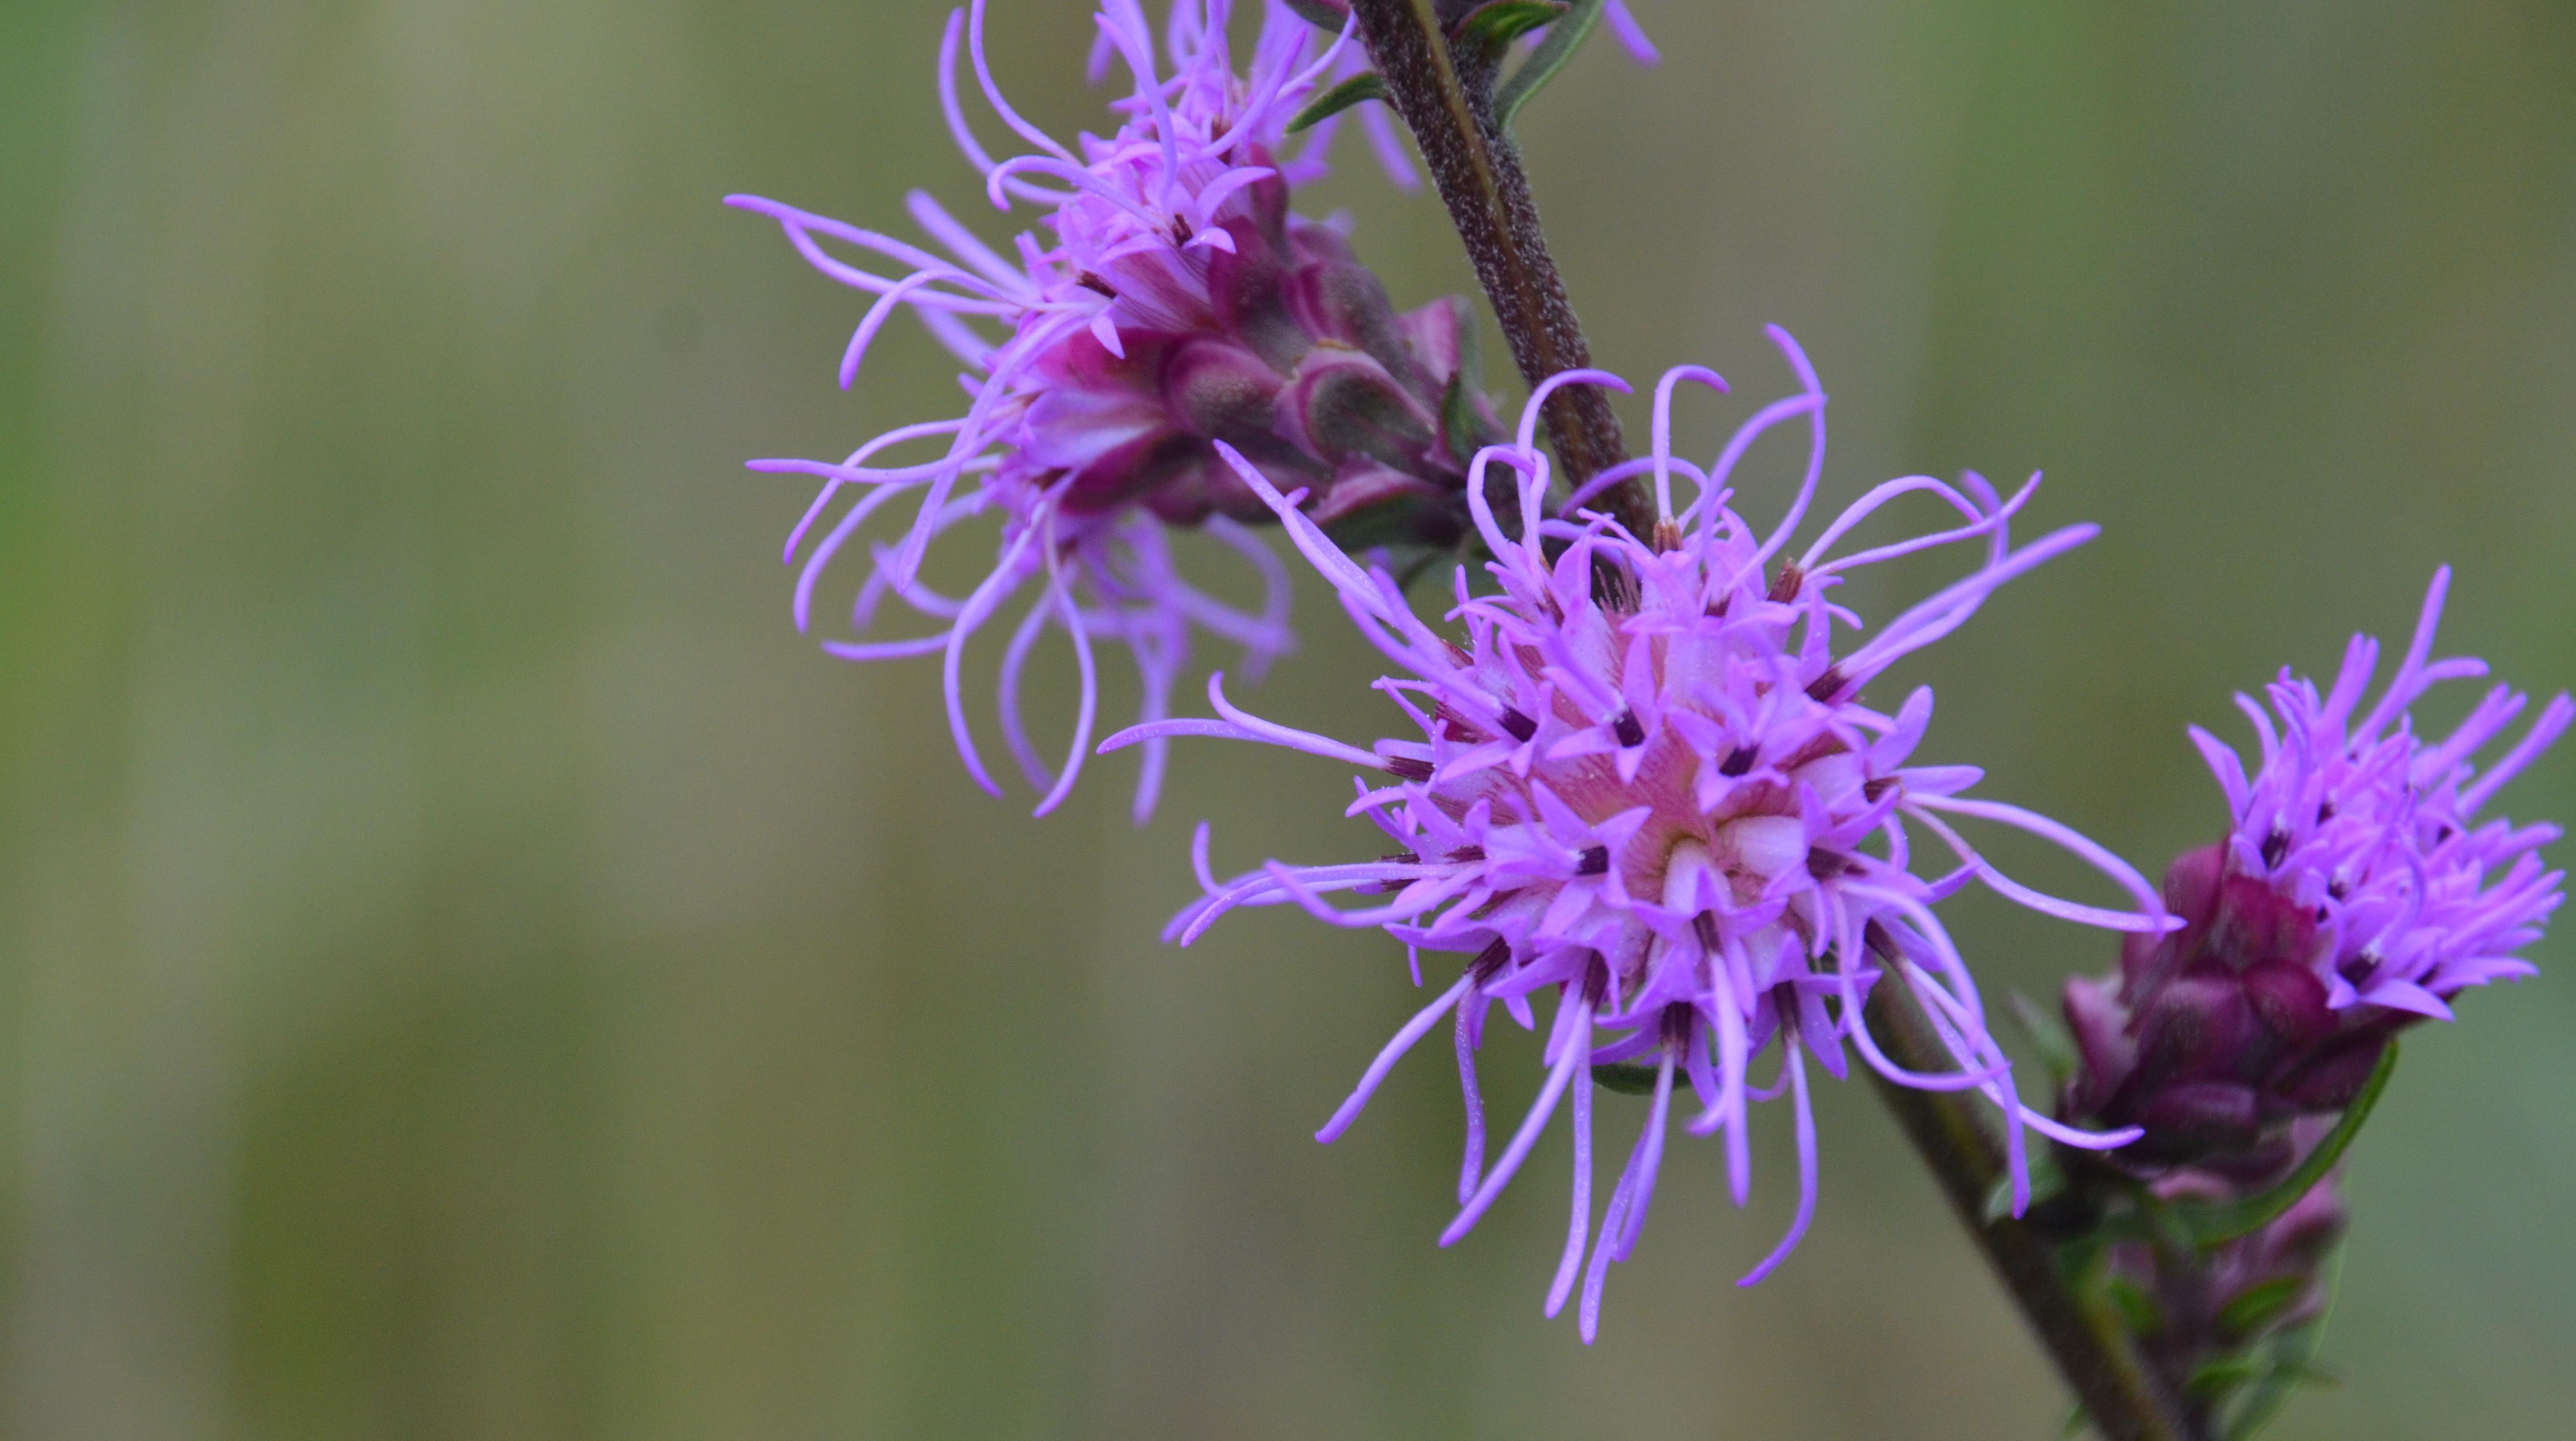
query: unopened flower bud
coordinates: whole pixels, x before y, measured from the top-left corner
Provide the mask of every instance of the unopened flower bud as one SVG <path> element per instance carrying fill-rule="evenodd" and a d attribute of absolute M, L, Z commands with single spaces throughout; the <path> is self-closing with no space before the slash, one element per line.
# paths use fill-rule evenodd
<path fill-rule="evenodd" d="M 2480 768 L 2470 760 L 2527 706 L 2527 697 L 2497 686 L 2448 739 L 2419 739 L 2406 709 L 2437 681 L 2484 673 L 2482 662 L 2430 657 L 2449 572 L 2436 575 L 2411 644 L 2387 690 L 2365 713 L 2361 705 L 2378 656 L 2376 642 L 2356 636 L 2334 684 L 2324 691 L 2287 673 L 2266 690 L 2274 716 L 2262 718 L 2263 764 L 2250 776 L 2237 755 L 2197 728 L 2192 735 L 2218 778 L 2232 813 L 2228 837 L 2178 858 L 2165 876 L 2166 905 L 2185 925 L 2165 937 L 2128 937 L 2117 983 L 2069 982 L 2064 1007 L 2084 1066 L 2067 1091 L 2069 1113 L 2148 1130 L 2119 1160 L 2147 1166 L 2259 1167 L 2282 1150 L 2290 1121 L 2340 1110 L 2360 1091 L 2394 1032 L 2427 1018 L 2449 1019 L 2449 999 L 2471 988 L 2532 973 L 2513 953 L 2536 938 L 2561 899 L 2562 873 L 2544 867 L 2536 852 L 2559 831 L 2479 815 L 2490 798 L 2576 721 L 2576 705 L 2560 694 L 2503 756 Z"/>

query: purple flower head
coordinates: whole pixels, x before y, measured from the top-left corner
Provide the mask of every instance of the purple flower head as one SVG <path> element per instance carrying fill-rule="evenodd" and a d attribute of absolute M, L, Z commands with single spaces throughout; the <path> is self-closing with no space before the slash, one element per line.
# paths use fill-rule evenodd
<path fill-rule="evenodd" d="M 1196 865 L 1206 894 L 1172 923 L 1185 944 L 1232 908 L 1288 903 L 1339 926 L 1380 928 L 1418 950 L 1465 952 L 1463 972 L 1380 1053 L 1318 1139 L 1337 1138 L 1404 1052 L 1444 1018 L 1453 1018 L 1468 1125 L 1458 1215 L 1441 1239 L 1454 1243 L 1487 1211 L 1561 1103 L 1574 1111 L 1574 1198 L 1568 1238 L 1547 1306 L 1555 1315 L 1582 1274 L 1581 1333 L 1591 1339 L 1607 1265 L 1631 1254 L 1653 1192 L 1677 1076 L 1696 1098 L 1695 1132 L 1723 1131 L 1737 1203 L 1748 1195 L 1750 1102 L 1790 1097 L 1800 1160 L 1800 1205 L 1786 1240 L 1744 1280 L 1755 1283 L 1784 1259 L 1809 1223 L 1818 1183 L 1808 1064 L 1846 1075 L 1846 1041 L 1879 1073 L 1908 1086 L 1981 1092 L 2005 1118 L 2016 1206 L 2028 1200 L 2024 1126 L 2076 1146 L 2116 1147 L 2135 1133 L 2087 1134 L 2023 1107 L 1970 975 L 1932 907 L 1973 879 L 2052 916 L 2147 933 L 2167 924 L 2145 878 L 2068 828 L 2012 805 L 1965 796 L 1979 771 L 1912 761 L 1933 712 L 1928 688 L 1883 712 L 1861 698 L 1881 671 L 1960 626 L 2002 583 L 2091 538 L 2079 525 L 2014 549 L 2007 528 L 2037 483 L 2004 501 L 1983 481 L 1905 477 L 1872 488 L 1798 551 L 1789 547 L 1814 497 L 1823 464 L 1825 398 L 1802 352 L 1772 330 L 1802 389 L 1754 414 L 1705 470 L 1670 454 L 1670 404 L 1684 381 L 1725 389 L 1715 372 L 1690 366 L 1666 374 L 1654 395 L 1653 455 L 1610 470 L 1541 520 L 1551 467 L 1534 442 L 1540 401 L 1560 383 L 1627 386 L 1604 372 L 1567 372 L 1538 387 L 1511 442 L 1480 451 L 1466 489 L 1493 583 L 1481 590 L 1458 568 L 1448 635 L 1415 617 L 1389 573 L 1357 565 L 1249 464 L 1238 465 L 1397 673 L 1376 683 L 1418 732 L 1363 749 L 1249 716 L 1209 682 L 1217 719 L 1149 723 L 1112 738 L 1103 748 L 1188 733 L 1283 744 L 1378 773 L 1350 805 L 1395 838 L 1395 853 L 1370 863 L 1261 869 L 1220 883 L 1207 868 L 1201 827 Z M 1537 994 L 1556 995 L 1539 1100 L 1487 1167 L 1474 1060 L 1493 1004 L 1529 1028 Z M 1961 817 L 1996 822 L 2045 837 L 2108 875 L 2136 900 L 2134 913 L 2047 897 L 1997 872 L 1954 827 Z M 1976 547 L 1976 569 L 1849 645 L 1861 623 L 1832 594 L 1857 567 L 1954 542 Z M 1592 1100 L 1586 1068 L 1617 1062 L 1651 1075 L 1651 1115 L 1607 1199 L 1591 1256 Z M 1804 479 L 1784 518 L 1765 531 L 1730 508 L 1729 475 L 1758 437 L 1794 422 L 1808 440 Z M 1917 1000 L 1950 1049 L 1957 1070 L 1923 1075 L 1891 1062 L 1860 1023 L 1865 996 L 1890 977 Z M 1920 494 L 1955 511 L 1955 524 L 1902 541 L 1836 553 L 1853 529 L 1892 501 Z M 1577 506 L 1612 480 L 1651 473 L 1661 520 L 1648 538 Z M 1912 869 L 1917 826 L 1956 867 L 1927 879 Z M 1488 503 L 1487 475 L 1519 503 L 1515 534 Z M 1327 905 L 1335 891 L 1384 897 L 1361 910 Z M 1770 1084 L 1755 1084 L 1755 1060 L 1777 1046 Z M 1676 510 L 1674 477 L 1691 481 L 1697 496 Z"/>
<path fill-rule="evenodd" d="M 1294 113 L 1358 55 L 1348 36 L 1324 37 L 1272 0 L 1245 71 L 1237 72 L 1227 36 L 1230 0 L 1180 0 L 1159 39 L 1136 0 L 1107 0 L 1097 17 L 1102 46 L 1133 72 L 1113 134 L 1062 144 L 1022 119 L 994 85 L 984 53 L 984 0 L 949 17 L 941 61 L 942 97 L 955 138 L 997 206 L 1041 208 L 1052 242 L 1022 232 L 1008 254 L 982 243 L 925 193 L 911 196 L 911 215 L 947 254 L 754 196 L 728 202 L 772 217 L 818 270 L 875 297 L 845 351 L 839 379 L 849 387 L 871 342 L 896 311 L 908 309 L 965 364 L 963 415 L 894 426 L 839 461 L 762 460 L 751 468 L 821 477 L 822 489 L 788 540 L 798 628 L 809 628 L 817 584 L 875 514 L 900 498 L 914 507 L 900 541 L 869 548 L 850 618 L 862 634 L 889 597 L 939 623 L 927 636 L 826 642 L 830 653 L 857 660 L 940 653 L 952 735 L 973 779 L 998 795 L 967 724 L 960 675 L 964 645 L 1018 593 L 1034 593 L 1005 646 L 998 695 L 1002 735 L 1048 812 L 1067 795 L 1088 749 L 1097 698 L 1095 641 L 1123 643 L 1141 674 L 1144 716 L 1162 716 L 1197 631 L 1242 645 L 1251 671 L 1290 646 L 1285 569 L 1245 526 L 1270 522 L 1270 511 L 1216 455 L 1219 439 L 1311 495 L 1323 522 L 1394 516 L 1405 537 L 1432 543 L 1464 531 L 1462 456 L 1478 437 L 1451 437 L 1444 416 L 1488 420 L 1480 398 L 1457 396 L 1466 311 L 1454 300 L 1399 314 L 1336 229 L 1289 213 L 1289 186 L 1322 172 L 1317 136 L 1290 162 L 1276 157 Z M 1018 705 L 1019 679 L 1034 645 L 1051 626 L 1070 637 L 1082 682 L 1075 737 L 1060 771 L 1030 744 Z M 1251 611 L 1223 603 L 1182 577 L 1165 531 L 1201 527 L 1256 567 L 1267 599 Z M 940 595 L 921 580 L 923 558 L 937 537 L 985 516 L 1001 525 L 997 560 L 968 594 Z M 962 50 L 995 114 L 1032 150 L 996 161 L 969 127 L 955 85 Z M 1159 743 L 1147 750 L 1135 802 L 1140 819 L 1151 807 L 1163 764 Z M 901 446 L 927 456 L 913 464 L 877 460 Z"/>
<path fill-rule="evenodd" d="M 2534 973 L 2516 953 L 2536 939 L 2561 899 L 2562 872 L 2545 868 L 2537 853 L 2559 830 L 2479 815 L 2496 793 L 2565 731 L 2576 711 L 2565 693 L 2553 698 L 2519 739 L 2482 770 L 2472 761 L 2528 707 L 2528 696 L 2498 685 L 2447 738 L 2418 737 L 2408 708 L 2439 682 L 2485 675 L 2482 660 L 2431 657 L 2450 572 L 2436 573 L 2410 646 L 2377 702 L 2363 705 L 2379 659 L 2376 640 L 2355 635 L 2329 688 L 2285 671 L 2267 689 L 2270 712 L 2248 695 L 2237 698 L 2257 733 L 2261 760 L 2250 775 L 2236 753 L 2196 726 L 2190 732 L 2225 793 L 2232 825 L 2225 841 L 2179 858 L 2166 877 L 2167 904 L 2189 924 L 2166 938 L 2131 938 L 2117 985 L 2070 981 L 2066 1004 L 2086 1061 L 2074 1105 L 2149 1130 L 2134 1159 L 2180 1163 L 2236 1154 L 2244 1167 L 2270 1166 L 2289 1117 L 2341 1109 L 2368 1074 L 2392 1033 L 2423 1018 L 2451 1019 L 2450 1000 L 2468 988 Z"/>

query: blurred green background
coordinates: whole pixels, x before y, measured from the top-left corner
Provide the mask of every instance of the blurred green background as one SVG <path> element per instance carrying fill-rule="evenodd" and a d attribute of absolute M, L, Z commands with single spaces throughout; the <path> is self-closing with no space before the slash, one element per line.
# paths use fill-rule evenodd
<path fill-rule="evenodd" d="M 983 215 L 935 115 L 936 6 L 887 0 L 15 3 L 0 9 L 0 1145 L 0 1431 L 13 1438 L 1526 1437 L 2051 1438 L 2064 1399 L 1866 1091 L 1828 1087 L 1823 1210 L 1801 1254 L 1758 1291 L 1730 1284 L 1779 1234 L 1795 1191 L 1776 1115 L 1747 1213 L 1726 1204 L 1711 1146 L 1678 1142 L 1637 1262 L 1616 1272 L 1599 1347 L 1538 1315 L 1563 1228 L 1563 1128 L 1470 1241 L 1443 1252 L 1459 1121 L 1437 1045 L 1332 1149 L 1309 1136 L 1414 998 L 1385 943 L 1262 912 L 1175 952 L 1154 932 L 1186 896 L 1189 825 L 1215 817 L 1219 866 L 1371 853 L 1321 762 L 1185 743 L 1156 823 L 1129 827 L 1122 757 L 1045 822 L 972 791 L 944 741 L 933 665 L 843 666 L 792 633 L 777 548 L 805 493 L 738 468 L 746 455 L 831 453 L 955 394 L 917 333 L 890 340 L 854 396 L 830 377 L 859 304 L 718 198 L 740 188 L 893 228 L 914 185 Z M 1906 470 L 2051 471 L 2037 523 L 2100 519 L 2105 538 L 2017 586 L 1916 668 L 1944 697 L 1925 758 L 1984 762 L 1989 793 L 2046 808 L 2152 868 L 2219 825 L 2217 798 L 2181 733 L 2284 662 L 2327 668 L 2350 629 L 2403 630 L 2436 563 L 2461 567 L 2447 639 L 2536 691 L 2576 681 L 2576 13 L 2560 0 L 1635 2 L 1669 58 L 1646 74 L 1599 46 L 1524 121 L 1535 184 L 1600 359 L 1633 375 L 1694 359 L 1776 394 L 1760 323 L 1794 327 L 1834 391 L 1833 495 Z M 2327 1353 L 2347 1380 L 2297 1403 L 2281 1437 L 2560 1437 L 2576 1412 L 2576 971 L 2562 935 L 2536 949 L 2545 975 L 2423 1033 L 2349 1172 L 2357 1220 Z M 1469 286 L 1438 208 L 1353 163 L 1313 204 L 1351 207 L 1363 251 L 1409 301 Z M 996 0 L 1003 83 L 1059 133 L 1094 120 L 1074 0 Z M 1260 693 L 1273 713 L 1357 737 L 1379 733 L 1369 660 L 1310 588 L 1304 649 Z M 2108 943 L 1967 897 L 1957 925 L 1997 989 L 2109 964 Z M 2576 814 L 2576 754 L 2562 750 L 2506 795 L 2515 816 Z M 1487 1066 L 1499 1106 L 1530 1094 L 1533 1046 L 1514 1032 Z"/>

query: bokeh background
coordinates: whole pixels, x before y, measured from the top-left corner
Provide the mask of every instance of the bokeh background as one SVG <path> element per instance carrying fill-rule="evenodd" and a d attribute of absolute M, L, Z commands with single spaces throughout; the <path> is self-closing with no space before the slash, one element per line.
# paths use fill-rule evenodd
<path fill-rule="evenodd" d="M 1639 1259 L 1615 1273 L 1600 1346 L 1538 1315 L 1563 1225 L 1563 1130 L 1469 1243 L 1442 1252 L 1459 1121 L 1444 1062 L 1418 1058 L 1341 1145 L 1308 1138 L 1413 998 L 1386 944 L 1264 912 L 1181 952 L 1158 945 L 1196 817 L 1216 818 L 1219 865 L 1370 853 L 1329 765 L 1237 747 L 1183 747 L 1160 818 L 1130 827 L 1122 759 L 1045 822 L 974 792 L 945 746 L 933 667 L 835 664 L 790 630 L 777 548 L 805 493 L 738 469 L 745 455 L 830 453 L 955 394 L 920 336 L 891 340 L 854 396 L 830 377 L 858 304 L 718 197 L 739 188 L 890 226 L 910 186 L 975 201 L 935 116 L 936 6 L 887 0 L 264 0 L 0 6 L 0 1250 L 0 1432 L 30 1441 L 292 1438 L 1532 1437 L 2051 1438 L 2066 1402 L 1866 1090 L 1828 1088 L 1824 1207 L 1797 1260 L 1756 1292 L 1730 1284 L 1779 1234 L 1794 1192 L 1778 1115 L 1749 1212 L 1726 1205 L 1710 1146 L 1678 1143 Z M 2051 471 L 2038 522 L 2100 519 L 2105 538 L 2015 587 L 1917 669 L 1943 696 L 1928 755 L 1987 764 L 1990 792 L 2047 808 L 2151 867 L 2214 832 L 2218 802 L 2181 733 L 2284 662 L 2329 667 L 2350 629 L 2403 630 L 2436 563 L 2461 567 L 2447 639 L 2536 691 L 2576 682 L 2576 13 L 2559 0 L 1636 2 L 1669 59 L 1643 74 L 1601 45 L 1524 119 L 1534 181 L 1599 356 L 1631 374 L 1700 359 L 1774 394 L 1762 322 L 1794 326 L 1835 393 L 1834 494 L 1907 470 Z M 2349 1171 L 2357 1223 L 2326 1353 L 2347 1379 L 2296 1404 L 2281 1437 L 2564 1436 L 2576 1407 L 2576 958 L 2561 935 L 2535 951 L 2547 974 L 2423 1033 Z M 1470 288 L 1438 208 L 1354 163 L 1326 189 L 1401 298 Z M 998 0 L 997 64 L 1012 95 L 1060 133 L 1095 120 L 1075 0 Z M 1306 646 L 1261 693 L 1274 712 L 1350 735 L 1377 733 L 1368 659 L 1309 589 Z M 2108 944 L 1968 898 L 1957 923 L 1998 991 L 2108 964 Z M 2516 816 L 2576 814 L 2576 755 L 2562 750 L 2506 794 Z M 1533 1045 L 1514 1033 L 1487 1066 L 1500 1105 L 1530 1094 Z M 1060 720 L 1069 665 L 1038 686 Z"/>

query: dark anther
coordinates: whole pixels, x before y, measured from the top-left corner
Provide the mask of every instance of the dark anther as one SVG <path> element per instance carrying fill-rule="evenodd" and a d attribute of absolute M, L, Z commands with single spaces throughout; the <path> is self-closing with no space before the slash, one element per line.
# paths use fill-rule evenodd
<path fill-rule="evenodd" d="M 1609 852 L 1606 846 L 1594 846 L 1582 852 L 1578 863 L 1577 874 L 1583 876 L 1599 875 L 1607 871 L 1609 864 Z"/>
<path fill-rule="evenodd" d="M 1820 703 L 1831 703 L 1847 682 L 1838 667 L 1830 666 L 1805 689 L 1809 698 Z"/>
<path fill-rule="evenodd" d="M 1857 868 L 1856 863 L 1847 856 L 1819 848 L 1812 848 L 1806 857 L 1806 864 L 1811 876 L 1820 881 L 1829 880 Z"/>
<path fill-rule="evenodd" d="M 1506 706 L 1503 710 L 1500 719 L 1502 726 L 1514 739 L 1525 742 L 1535 734 L 1536 726 L 1534 721 L 1514 708 Z"/>
<path fill-rule="evenodd" d="M 1665 1044 L 1677 1046 L 1686 1043 L 1691 1034 L 1694 1011 L 1689 1004 L 1677 1003 L 1665 1006 L 1660 1017 L 1660 1030 Z"/>
<path fill-rule="evenodd" d="M 1804 571 L 1794 562 L 1788 562 L 1775 579 L 1766 598 L 1775 603 L 1784 603 L 1793 599 L 1798 595 L 1803 585 Z"/>
<path fill-rule="evenodd" d="M 1482 862 L 1487 856 L 1482 847 L 1476 846 L 1465 846 L 1452 850 L 1447 859 L 1453 863 L 1469 863 Z"/>
<path fill-rule="evenodd" d="M 2453 827 L 2446 823 L 2438 827 L 2434 837 L 2434 844 L 2438 845 L 2446 841 L 2453 833 Z"/>
<path fill-rule="evenodd" d="M 1719 938 L 1713 915 L 1703 911 L 1692 918 L 1694 932 L 1708 955 L 1715 956 L 1719 950 Z"/>
<path fill-rule="evenodd" d="M 1477 739 L 1482 732 L 1472 722 L 1448 707 L 1445 701 L 1435 704 L 1433 715 L 1434 723 L 1442 737 L 1452 741 L 1465 742 Z"/>
<path fill-rule="evenodd" d="M 2292 840 L 2286 832 L 2276 828 L 2269 833 L 2262 845 L 2260 855 L 2267 868 L 2278 866 L 2286 855 Z"/>
<path fill-rule="evenodd" d="M 1429 761 L 1405 757 L 1394 757 L 1386 761 L 1386 769 L 1400 779 L 1415 783 L 1427 782 L 1433 775 L 1433 766 Z"/>
<path fill-rule="evenodd" d="M 1118 292 L 1107 282 L 1095 274 L 1085 271 L 1077 279 L 1077 283 L 1103 296 L 1114 300 L 1118 298 Z"/>
<path fill-rule="evenodd" d="M 1731 605 L 1733 594 L 1729 592 L 1704 608 L 1704 615 L 1709 618 L 1723 619 Z"/>
<path fill-rule="evenodd" d="M 1865 927 L 1863 939 L 1868 949 L 1885 961 L 1893 964 L 1898 958 L 1898 953 L 1892 937 L 1885 927 L 1878 922 L 1872 921 Z"/>
<path fill-rule="evenodd" d="M 1884 797 L 1888 791 L 1896 787 L 1899 783 L 1896 777 L 1876 777 L 1865 781 L 1862 788 L 1865 800 L 1875 803 Z"/>
<path fill-rule="evenodd" d="M 2347 882 L 2339 878 L 2329 883 L 2328 890 L 2329 897 L 2336 901 L 2342 901 L 2348 896 L 2349 888 Z"/>
<path fill-rule="evenodd" d="M 1630 710 L 1623 710 L 1612 724 L 1615 737 L 1622 748 L 1632 748 L 1643 744 L 1647 736 L 1642 725 Z"/>
<path fill-rule="evenodd" d="M 1499 972 L 1509 959 L 1511 949 L 1507 940 L 1497 938 L 1475 956 L 1469 964 L 1468 970 L 1480 982 Z"/>
<path fill-rule="evenodd" d="M 1418 853 L 1408 851 L 1380 856 L 1381 863 L 1414 865 L 1420 863 L 1421 859 Z"/>
<path fill-rule="evenodd" d="M 2321 801 L 2318 807 L 2316 817 L 2317 823 L 2321 825 L 2331 820 L 2337 812 L 2333 802 L 2330 798 Z"/>
<path fill-rule="evenodd" d="M 1747 746 L 1737 746 L 1723 759 L 1718 768 L 1719 774 L 1729 778 L 1738 778 L 1750 771 L 1757 757 L 1754 748 Z"/>

